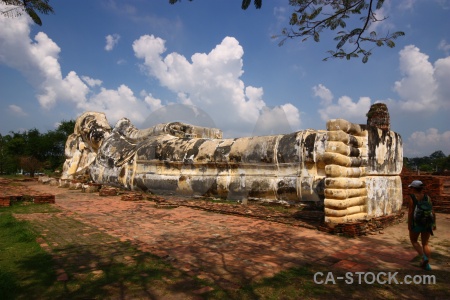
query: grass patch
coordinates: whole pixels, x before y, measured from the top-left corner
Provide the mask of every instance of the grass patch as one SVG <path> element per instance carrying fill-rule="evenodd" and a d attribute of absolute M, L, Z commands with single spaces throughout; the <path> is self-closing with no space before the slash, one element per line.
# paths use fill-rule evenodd
<path fill-rule="evenodd" d="M 22 296 L 31 295 L 40 295 L 55 281 L 55 274 L 52 266 L 53 264 L 51 256 L 42 250 L 36 240 L 36 235 L 27 222 L 17 220 L 12 216 L 11 212 L 0 212 L 0 299 L 18 299 Z"/>
<path fill-rule="evenodd" d="M 62 211 L 55 206 L 56 205 L 45 203 L 41 204 L 37 204 L 27 201 L 13 201 L 11 206 L 7 207 L 0 207 L 0 215 L 2 212 L 6 212 L 14 214 L 22 214 L 43 213 L 53 213 Z"/>
<path fill-rule="evenodd" d="M 246 288 L 249 294 L 254 294 L 261 299 L 307 299 L 312 297 L 316 298 L 320 296 L 328 295 L 330 292 L 323 288 L 323 286 L 315 284 L 312 280 L 315 272 L 309 266 L 305 266 L 300 268 L 292 268 L 281 272 L 270 278 L 264 278 L 261 282 L 251 285 Z"/>
<path fill-rule="evenodd" d="M 18 174 L 2 174 L 0 177 L 0 178 L 11 179 L 17 179 L 30 178 L 29 176 L 25 177 L 24 175 Z"/>

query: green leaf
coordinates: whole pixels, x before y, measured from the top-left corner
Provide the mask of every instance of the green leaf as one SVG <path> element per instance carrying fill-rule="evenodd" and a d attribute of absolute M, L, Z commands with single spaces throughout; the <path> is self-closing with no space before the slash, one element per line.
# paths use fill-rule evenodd
<path fill-rule="evenodd" d="M 362 59 L 363 64 L 364 63 L 367 63 L 368 59 L 368 55 L 364 55 Z"/>
<path fill-rule="evenodd" d="M 384 45 L 384 43 L 380 40 L 379 39 L 376 43 L 377 46 L 380 47 Z"/>
<path fill-rule="evenodd" d="M 42 26 L 42 22 L 41 20 L 35 11 L 31 8 L 27 8 L 25 9 L 27 13 L 37 25 Z"/>
<path fill-rule="evenodd" d="M 241 8 L 244 10 L 246 10 L 249 6 L 251 2 L 251 0 L 243 0 L 242 3 Z"/>
<path fill-rule="evenodd" d="M 297 14 L 295 13 L 294 12 L 291 16 L 289 24 L 292 25 L 293 25 L 297 24 L 298 20 Z"/>
<path fill-rule="evenodd" d="M 349 35 L 345 35 L 347 36 L 342 37 L 341 41 L 337 44 L 336 48 L 339 49 L 343 47 L 343 46 L 347 41 L 349 37 Z"/>
<path fill-rule="evenodd" d="M 397 31 L 399 32 L 396 32 L 392 34 L 392 38 L 396 39 L 397 37 L 404 36 L 405 34 L 405 33 L 401 31 Z"/>
<path fill-rule="evenodd" d="M 350 35 L 359 35 L 363 30 L 360 28 L 357 28 L 353 29 L 350 33 Z"/>
<path fill-rule="evenodd" d="M 319 42 L 320 40 L 319 33 L 318 32 L 314 32 L 314 40 L 315 42 Z"/>
<path fill-rule="evenodd" d="M 318 16 L 321 12 L 322 11 L 322 7 L 320 7 L 314 11 L 313 12 L 309 17 L 310 20 L 312 20 Z"/>
<path fill-rule="evenodd" d="M 377 2 L 376 9 L 380 9 L 383 5 L 385 0 L 378 0 Z"/>
<path fill-rule="evenodd" d="M 390 48 L 394 48 L 395 47 L 395 43 L 391 40 L 387 40 L 386 43 L 386 45 Z"/>

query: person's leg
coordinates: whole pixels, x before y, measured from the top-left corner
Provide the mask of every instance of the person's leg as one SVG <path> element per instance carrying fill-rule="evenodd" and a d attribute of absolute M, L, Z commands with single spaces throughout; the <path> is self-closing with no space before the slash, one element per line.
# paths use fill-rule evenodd
<path fill-rule="evenodd" d="M 409 233 L 411 243 L 419 255 L 422 257 L 424 253 L 423 251 L 423 247 L 418 243 L 418 238 L 420 233 L 415 232 L 412 230 L 410 230 Z"/>
<path fill-rule="evenodd" d="M 431 255 L 431 251 L 428 242 L 431 234 L 428 232 L 422 232 L 421 235 L 421 240 L 422 244 L 423 252 L 429 260 Z"/>

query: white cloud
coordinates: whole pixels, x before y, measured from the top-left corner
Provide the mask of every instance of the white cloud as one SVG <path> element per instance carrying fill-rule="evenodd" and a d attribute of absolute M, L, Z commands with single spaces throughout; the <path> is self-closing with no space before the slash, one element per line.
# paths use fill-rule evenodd
<path fill-rule="evenodd" d="M 51 109 L 61 101 L 65 101 L 79 110 L 104 111 L 112 123 L 125 116 L 136 122 L 141 122 L 152 110 L 160 107 L 162 101 L 145 94 L 142 99 L 136 98 L 133 93 L 126 85 L 122 85 L 116 90 L 108 90 L 103 88 L 96 94 L 90 88 L 101 86 L 102 81 L 88 76 L 79 77 L 75 71 L 70 71 L 64 78 L 59 61 L 60 47 L 43 32 L 39 32 L 35 37 L 34 41 L 29 38 L 31 23 L 27 17 L 22 16 L 12 19 L 0 18 L 0 63 L 4 64 L 21 72 L 37 90 L 37 98 L 41 106 L 46 109 Z M 20 114 L 19 107 L 12 106 L 10 110 Z"/>
<path fill-rule="evenodd" d="M 158 80 L 162 86 L 175 93 L 178 97 L 177 102 L 198 106 L 209 113 L 218 126 L 234 136 L 239 135 L 249 135 L 266 104 L 263 98 L 264 92 L 262 88 L 245 85 L 241 78 L 243 72 L 243 48 L 234 37 L 226 37 L 208 53 L 195 53 L 189 59 L 177 53 L 163 54 L 166 50 L 164 40 L 154 36 L 144 35 L 134 42 L 133 47 L 136 57 L 143 60 L 142 67 L 148 75 Z M 145 92 L 136 96 L 128 86 L 123 84 L 116 89 L 101 88 L 102 81 L 88 76 L 79 76 L 74 70 L 63 75 L 59 60 L 61 49 L 49 36 L 42 32 L 37 33 L 34 38 L 30 38 L 30 21 L 27 15 L 12 19 L 0 18 L 0 63 L 17 70 L 23 74 L 36 90 L 36 96 L 42 108 L 50 110 L 62 102 L 75 108 L 77 112 L 88 110 L 105 112 L 111 123 L 124 116 L 138 123 L 144 120 L 145 116 L 163 106 L 162 101 Z M 300 126 L 300 113 L 294 105 L 287 103 L 281 105 L 292 127 Z M 115 41 L 112 35 L 111 43 Z"/>
<path fill-rule="evenodd" d="M 301 122 L 300 115 L 300 111 L 295 106 L 290 103 L 286 103 L 288 104 L 281 105 L 281 107 L 284 111 L 290 126 L 291 126 L 294 131 L 300 130 Z"/>
<path fill-rule="evenodd" d="M 340 118 L 345 119 L 351 122 L 356 123 L 366 123 L 366 118 L 365 113 L 369 111 L 371 104 L 371 99 L 368 97 L 360 97 L 358 101 L 354 103 L 351 98 L 347 96 L 343 96 L 338 99 L 337 103 L 333 103 L 333 95 L 331 91 L 323 85 L 320 84 L 313 87 L 313 93 L 315 97 L 319 97 L 321 100 L 320 107 L 321 107 L 318 111 L 323 121 L 326 121 L 330 119 Z"/>
<path fill-rule="evenodd" d="M 442 59 L 437 60 L 435 64 L 435 69 L 434 76 L 437 85 L 436 96 L 439 102 L 439 106 L 446 109 L 450 109 L 450 56 Z"/>
<path fill-rule="evenodd" d="M 429 155 L 438 150 L 442 150 L 446 155 L 450 155 L 449 151 L 450 147 L 450 131 L 446 131 L 442 133 L 439 133 L 438 129 L 430 128 L 425 131 L 417 131 L 411 134 L 409 138 L 405 142 L 404 148 L 405 154 L 404 152 L 405 157 L 420 157 L 425 155 Z"/>
<path fill-rule="evenodd" d="M 418 0 L 401 0 L 403 1 L 399 1 L 398 6 L 399 9 L 402 10 L 409 10 L 413 9 L 414 6 L 417 1 Z"/>
<path fill-rule="evenodd" d="M 8 106 L 10 112 L 17 116 L 23 117 L 21 116 L 27 116 L 28 114 L 19 106 L 13 104 Z"/>
<path fill-rule="evenodd" d="M 141 95 L 144 99 L 144 101 L 150 108 L 152 112 L 153 112 L 163 107 L 162 102 L 161 100 L 153 97 L 152 94 L 145 92 L 147 91 L 143 91 L 142 90 Z"/>
<path fill-rule="evenodd" d="M 366 123 L 366 118 L 365 113 L 369 111 L 371 103 L 371 99 L 368 97 L 360 97 L 358 102 L 354 102 L 350 97 L 346 96 L 341 96 L 338 100 L 337 104 L 332 104 L 319 110 L 322 120 L 326 121 L 327 120 L 337 118 L 342 118 L 354 123 Z"/>
<path fill-rule="evenodd" d="M 178 95 L 178 102 L 198 106 L 209 113 L 220 128 L 228 128 L 236 134 L 237 130 L 242 135 L 248 134 L 258 119 L 262 110 L 266 105 L 263 99 L 263 89 L 259 87 L 246 86 L 240 78 L 244 71 L 242 58 L 244 53 L 243 49 L 237 40 L 232 37 L 227 37 L 208 53 L 196 53 L 191 56 L 191 61 L 177 53 L 170 53 L 163 58 L 163 54 L 166 50 L 164 40 L 152 35 L 143 35 L 132 44 L 136 57 L 143 59 L 142 67 L 149 76 L 154 77 L 164 86 Z M 286 105 L 290 121 L 296 125 L 300 124 L 298 110 L 295 110 L 293 105 Z"/>
<path fill-rule="evenodd" d="M 368 32 L 376 31 L 378 35 L 382 35 L 382 31 L 386 31 L 394 27 L 393 26 L 393 25 L 388 18 L 391 7 L 390 2 L 386 2 L 380 9 L 375 10 L 374 15 L 375 16 L 377 20 L 384 20 L 381 22 L 370 22 L 369 25 Z"/>
<path fill-rule="evenodd" d="M 121 118 L 126 117 L 130 119 L 136 125 L 144 121 L 146 116 L 152 111 L 158 109 L 161 105 L 161 100 L 153 98 L 151 95 L 145 95 L 144 100 L 142 100 L 136 97 L 131 89 L 127 86 L 122 84 L 116 90 L 101 88 L 100 92 L 94 95 L 85 102 L 80 102 L 76 105 L 80 110 L 87 111 L 97 111 L 105 113 L 109 121 L 113 126 L 115 122 Z"/>
<path fill-rule="evenodd" d="M 30 39 L 30 21 L 27 16 L 23 15 L 12 19 L 6 18 L 0 18 L 0 63 L 4 64 L 21 72 L 38 91 L 38 97 L 39 102 L 43 108 L 49 109 L 54 106 L 57 100 L 74 101 L 84 101 L 88 88 L 80 79 L 75 72 L 70 72 L 64 79 L 63 77 L 58 59 L 59 54 L 61 50 L 58 45 L 51 40 L 45 33 L 41 32 L 37 33 L 34 40 Z"/>
<path fill-rule="evenodd" d="M 82 76 L 81 78 L 84 82 L 88 84 L 89 87 L 101 86 L 102 84 L 102 80 L 96 79 L 91 78 L 87 76 Z"/>
<path fill-rule="evenodd" d="M 261 113 L 255 125 L 252 135 L 257 136 L 267 135 L 284 134 L 292 132 L 292 130 L 285 112 L 283 108 L 279 106 L 273 108 L 265 107 L 261 110 Z"/>
<path fill-rule="evenodd" d="M 449 55 L 450 49 L 450 44 L 444 39 L 442 39 L 439 44 L 438 47 L 438 49 L 443 51 L 447 54 L 445 55 Z"/>
<path fill-rule="evenodd" d="M 105 48 L 106 51 L 112 51 L 114 47 L 118 44 L 120 37 L 121 36 L 117 34 L 113 34 L 111 35 L 107 35 L 105 39 L 106 39 L 106 43 Z"/>
<path fill-rule="evenodd" d="M 334 96 L 333 95 L 331 91 L 322 84 L 320 84 L 313 87 L 313 94 L 315 97 L 319 97 L 321 100 L 321 105 L 323 106 L 327 106 L 331 104 Z"/>
<path fill-rule="evenodd" d="M 290 12 L 287 8 L 286 6 L 278 6 L 273 8 L 273 14 L 276 20 L 276 24 L 274 30 L 278 30 L 277 34 L 279 34 L 279 29 L 280 27 L 285 26 L 285 25 L 288 21 L 289 16 Z"/>
<path fill-rule="evenodd" d="M 429 61 L 429 56 L 421 52 L 420 49 L 412 45 L 403 48 L 400 52 L 400 70 L 403 76 L 401 80 L 395 82 L 394 90 L 397 92 L 401 99 L 399 104 L 402 110 L 413 112 L 435 112 L 442 108 L 448 108 L 448 97 L 443 99 L 443 95 L 449 95 L 450 78 L 448 76 L 450 73 L 450 57 L 437 60 L 434 66 Z"/>

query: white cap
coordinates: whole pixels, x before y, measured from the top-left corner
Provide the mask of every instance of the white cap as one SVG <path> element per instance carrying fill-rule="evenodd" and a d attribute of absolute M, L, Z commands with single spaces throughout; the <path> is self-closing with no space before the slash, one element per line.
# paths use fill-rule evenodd
<path fill-rule="evenodd" d="M 421 182 L 423 181 L 418 180 L 414 180 L 408 187 L 419 188 L 423 187 L 425 185 Z"/>

